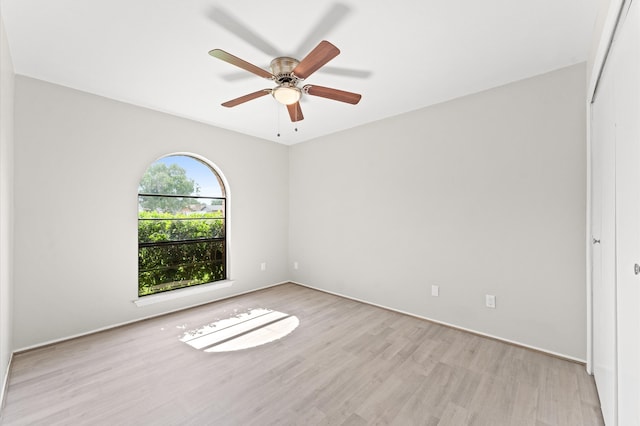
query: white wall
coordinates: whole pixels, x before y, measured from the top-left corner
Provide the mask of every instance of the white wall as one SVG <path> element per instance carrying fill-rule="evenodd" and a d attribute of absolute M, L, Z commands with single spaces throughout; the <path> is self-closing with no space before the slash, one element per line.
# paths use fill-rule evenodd
<path fill-rule="evenodd" d="M 17 75 L 15 83 L 15 254 L 14 339 L 16 350 L 31 346 L 281 282 L 288 279 L 288 147 L 280 145 L 25 77 Z M 198 153 L 216 164 L 228 180 L 230 188 L 230 278 L 236 281 L 232 288 L 138 308 L 132 302 L 137 296 L 137 191 L 139 180 L 147 167 L 159 157 L 174 152 Z M 260 271 L 259 262 L 267 262 L 267 271 Z"/>
<path fill-rule="evenodd" d="M 0 13 L 0 403 L 3 399 L 4 386 L 8 371 L 8 364 L 13 350 L 12 341 L 12 258 L 13 234 L 12 229 L 13 207 L 13 110 L 14 98 L 14 72 L 2 18 Z"/>
<path fill-rule="evenodd" d="M 300 269 L 290 271 L 294 281 L 579 359 L 585 360 L 586 331 L 585 316 L 585 63 L 294 146 L 290 150 L 290 265 L 297 260 Z M 484 308 L 484 294 L 497 295 L 497 309 Z M 440 298 L 430 297 L 431 284 L 440 285 Z"/>

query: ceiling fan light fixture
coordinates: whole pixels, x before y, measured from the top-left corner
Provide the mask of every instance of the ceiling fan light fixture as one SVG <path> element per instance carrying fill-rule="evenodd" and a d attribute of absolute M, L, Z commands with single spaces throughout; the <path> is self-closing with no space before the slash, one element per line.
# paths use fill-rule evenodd
<path fill-rule="evenodd" d="M 297 87 L 286 84 L 284 84 L 272 90 L 272 94 L 275 99 L 279 102 L 284 105 L 291 105 L 297 103 L 300 99 L 302 94 L 301 90 Z"/>

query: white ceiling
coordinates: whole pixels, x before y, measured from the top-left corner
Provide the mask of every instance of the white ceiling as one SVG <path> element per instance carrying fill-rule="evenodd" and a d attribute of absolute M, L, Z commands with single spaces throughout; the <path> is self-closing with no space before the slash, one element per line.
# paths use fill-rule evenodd
<path fill-rule="evenodd" d="M 393 0 L 348 0 L 283 3 L 252 0 L 217 1 L 213 0 L 0 0 L 16 73 L 286 144 L 300 142 L 587 60 L 598 0 Z M 261 89 L 273 87 L 273 83 L 207 55 L 210 49 L 219 48 L 266 69 L 274 55 L 287 55 L 302 59 L 322 38 L 334 43 L 342 53 L 304 82 L 363 94 L 361 102 L 355 106 L 308 95 L 301 103 L 305 119 L 296 126 L 289 122 L 287 110 L 268 95 L 233 108 L 223 108 L 220 103 Z"/>

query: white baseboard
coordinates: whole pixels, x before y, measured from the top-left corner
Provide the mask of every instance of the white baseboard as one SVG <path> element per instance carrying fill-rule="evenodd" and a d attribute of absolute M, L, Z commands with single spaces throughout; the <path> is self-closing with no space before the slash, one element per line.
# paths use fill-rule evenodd
<path fill-rule="evenodd" d="M 224 300 L 238 296 L 288 283 L 291 281 L 285 281 L 273 284 L 272 284 L 219 298 L 205 301 L 171 310 L 160 313 L 138 318 L 133 320 L 106 326 L 80 333 L 60 338 L 47 341 L 15 350 L 14 353 L 16 354 L 48 346 L 89 335 L 108 330 L 124 326 L 146 320 L 162 316 L 211 303 Z"/>
<path fill-rule="evenodd" d="M 543 353 L 554 357 L 586 365 L 586 361 L 578 358 L 540 348 L 520 342 L 481 332 L 476 330 L 470 329 L 419 315 L 360 299 L 339 293 L 330 291 L 320 288 L 297 282 L 291 280 L 291 283 L 319 291 L 341 297 L 381 308 L 431 322 L 448 327 L 495 340 Z"/>

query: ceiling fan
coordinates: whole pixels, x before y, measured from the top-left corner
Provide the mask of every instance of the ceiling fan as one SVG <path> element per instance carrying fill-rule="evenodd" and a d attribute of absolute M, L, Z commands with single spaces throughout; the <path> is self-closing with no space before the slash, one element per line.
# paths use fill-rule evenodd
<path fill-rule="evenodd" d="M 209 52 L 210 55 L 264 78 L 274 81 L 278 85 L 274 88 L 260 90 L 223 103 L 222 106 L 231 108 L 251 100 L 270 94 L 279 102 L 286 106 L 292 122 L 300 121 L 304 119 L 299 101 L 304 94 L 325 98 L 356 105 L 360 100 L 362 95 L 336 89 L 308 84 L 300 87 L 302 80 L 307 78 L 339 54 L 340 50 L 328 41 L 323 40 L 304 58 L 300 61 L 290 57 L 278 57 L 272 60 L 270 66 L 271 72 L 254 65 L 220 49 L 214 49 Z"/>

